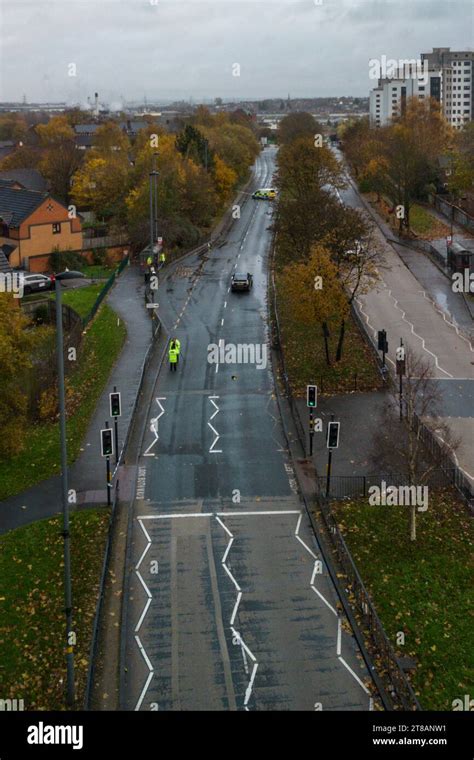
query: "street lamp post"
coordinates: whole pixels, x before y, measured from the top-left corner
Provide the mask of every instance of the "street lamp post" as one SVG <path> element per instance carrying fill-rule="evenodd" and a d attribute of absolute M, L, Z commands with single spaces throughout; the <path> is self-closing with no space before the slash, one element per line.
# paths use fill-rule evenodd
<path fill-rule="evenodd" d="M 72 604 L 69 519 L 68 484 L 67 458 L 66 421 L 65 398 L 64 359 L 61 284 L 62 280 L 84 278 L 81 272 L 66 271 L 57 275 L 55 279 L 56 311 L 56 334 L 58 377 L 59 417 L 60 425 L 62 502 L 63 518 L 64 560 L 65 605 L 66 623 L 66 653 L 67 675 L 67 705 L 73 707 L 75 699 L 73 634 L 72 625 Z"/>

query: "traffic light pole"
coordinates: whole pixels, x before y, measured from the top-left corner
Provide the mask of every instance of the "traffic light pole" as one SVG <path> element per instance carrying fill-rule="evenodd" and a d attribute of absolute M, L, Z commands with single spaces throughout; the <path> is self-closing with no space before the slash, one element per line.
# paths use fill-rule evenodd
<path fill-rule="evenodd" d="M 111 487 L 111 477 L 110 458 L 109 454 L 106 458 L 106 474 L 107 496 L 107 506 L 111 506 L 111 493 L 110 495 Z M 106 421 L 105 425 L 107 429 L 109 426 L 108 421 Z"/>
<path fill-rule="evenodd" d="M 327 466 L 326 489 L 326 498 L 329 498 L 330 488 L 331 473 L 332 461 L 332 449 L 328 447 L 328 461 Z M 334 414 L 331 414 L 331 421 L 334 421 Z"/>
<path fill-rule="evenodd" d="M 115 462 L 117 466 L 119 460 L 118 439 L 118 419 L 115 415 L 114 418 L 114 425 L 115 447 Z M 114 387 L 114 393 L 118 392 L 117 391 L 117 389 L 115 385 Z"/>
<path fill-rule="evenodd" d="M 72 642 L 72 595 L 70 545 L 70 534 L 68 488 L 67 453 L 66 425 L 63 336 L 61 283 L 57 278 L 55 284 L 56 306 L 56 329 L 58 376 L 59 413 L 61 449 L 61 472 L 62 494 L 63 523 L 64 555 L 65 610 L 66 620 L 66 643 L 67 687 L 67 703 L 71 708 L 74 704 L 75 698 L 74 667 L 74 652 Z"/>

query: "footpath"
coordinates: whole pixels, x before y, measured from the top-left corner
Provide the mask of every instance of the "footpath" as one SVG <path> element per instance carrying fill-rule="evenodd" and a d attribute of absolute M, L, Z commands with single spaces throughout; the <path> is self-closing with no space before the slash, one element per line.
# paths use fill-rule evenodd
<path fill-rule="evenodd" d="M 83 443 L 80 456 L 69 468 L 69 488 L 77 491 L 77 505 L 71 505 L 71 510 L 105 503 L 107 499 L 105 461 L 100 455 L 100 430 L 109 419 L 109 393 L 116 387 L 121 393 L 122 415 L 119 419 L 119 451 L 123 447 L 131 422 L 137 396 L 140 388 L 146 355 L 152 343 L 151 321 L 144 302 L 144 280 L 138 267 L 132 265 L 125 268 L 107 297 L 106 301 L 126 326 L 127 334 L 126 341 L 97 405 Z M 0 503 L 0 534 L 35 521 L 53 516 L 61 512 L 61 483 L 59 475 L 39 483 L 25 491 Z"/>

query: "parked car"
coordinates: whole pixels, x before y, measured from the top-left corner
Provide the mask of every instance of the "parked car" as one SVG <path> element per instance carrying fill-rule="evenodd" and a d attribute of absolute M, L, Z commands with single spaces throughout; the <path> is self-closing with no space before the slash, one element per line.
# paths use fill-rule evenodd
<path fill-rule="evenodd" d="M 23 291 L 25 295 L 35 292 L 45 291 L 53 289 L 55 281 L 54 275 L 49 276 L 42 274 L 37 273 L 33 274 L 24 274 L 23 281 Z"/>
<path fill-rule="evenodd" d="M 252 288 L 253 282 L 253 276 L 249 273 L 246 274 L 242 273 L 236 273 L 232 275 L 231 284 L 231 291 L 248 291 Z"/>

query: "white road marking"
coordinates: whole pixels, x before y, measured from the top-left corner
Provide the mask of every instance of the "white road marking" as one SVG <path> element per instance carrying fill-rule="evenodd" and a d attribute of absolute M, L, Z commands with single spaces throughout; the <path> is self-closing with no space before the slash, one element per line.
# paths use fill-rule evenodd
<path fill-rule="evenodd" d="M 135 639 L 147 666 L 152 673 L 153 671 L 153 667 L 143 646 L 138 635 L 135 635 Z"/>
<path fill-rule="evenodd" d="M 352 675 L 362 688 L 363 689 L 365 693 L 370 694 L 369 690 L 367 688 L 361 680 L 357 675 L 350 667 L 340 655 L 338 658 Z"/>
<path fill-rule="evenodd" d="M 337 643 L 337 655 L 339 656 L 341 653 L 341 630 L 342 628 L 341 617 L 338 617 L 338 622 Z"/>
<path fill-rule="evenodd" d="M 135 633 L 138 633 L 145 617 L 152 600 L 150 596 L 147 602 L 137 625 L 135 629 Z"/>
<path fill-rule="evenodd" d="M 256 662 L 253 667 L 252 673 L 249 684 L 248 685 L 245 696 L 244 704 L 246 707 L 250 698 L 256 673 L 258 666 Z"/>
<path fill-rule="evenodd" d="M 154 674 L 152 670 L 148 676 L 147 680 L 145 684 L 139 699 L 135 708 L 135 711 L 139 711 L 144 698 Z"/>
<path fill-rule="evenodd" d="M 143 456 L 154 456 L 154 453 L 150 453 L 152 448 L 153 448 L 159 439 L 158 427 L 159 427 L 158 423 L 160 418 L 165 412 L 165 410 L 161 403 L 162 400 L 166 400 L 166 397 L 157 397 L 155 400 L 160 408 L 160 413 L 155 417 L 150 420 L 150 431 L 154 434 L 155 438 L 150 445 L 143 454 Z"/>
<path fill-rule="evenodd" d="M 337 612 L 334 608 L 316 588 L 313 584 L 311 587 L 313 590 L 333 613 L 336 617 L 338 617 L 338 613 Z"/>
<path fill-rule="evenodd" d="M 147 585 L 138 570 L 136 570 L 136 574 L 140 581 L 149 599 L 150 598 L 152 597 L 150 590 L 149 590 Z"/>
<path fill-rule="evenodd" d="M 230 577 L 236 588 L 240 593 L 241 589 L 238 583 L 237 582 L 229 569 L 226 564 L 223 563 L 223 566 L 229 577 Z"/>
<path fill-rule="evenodd" d="M 222 318 L 221 321 L 221 326 L 223 326 L 224 322 L 224 318 Z"/>
<path fill-rule="evenodd" d="M 216 515 L 216 520 L 227 533 L 233 541 L 233 535 L 232 533 L 222 521 L 218 515 Z"/>

